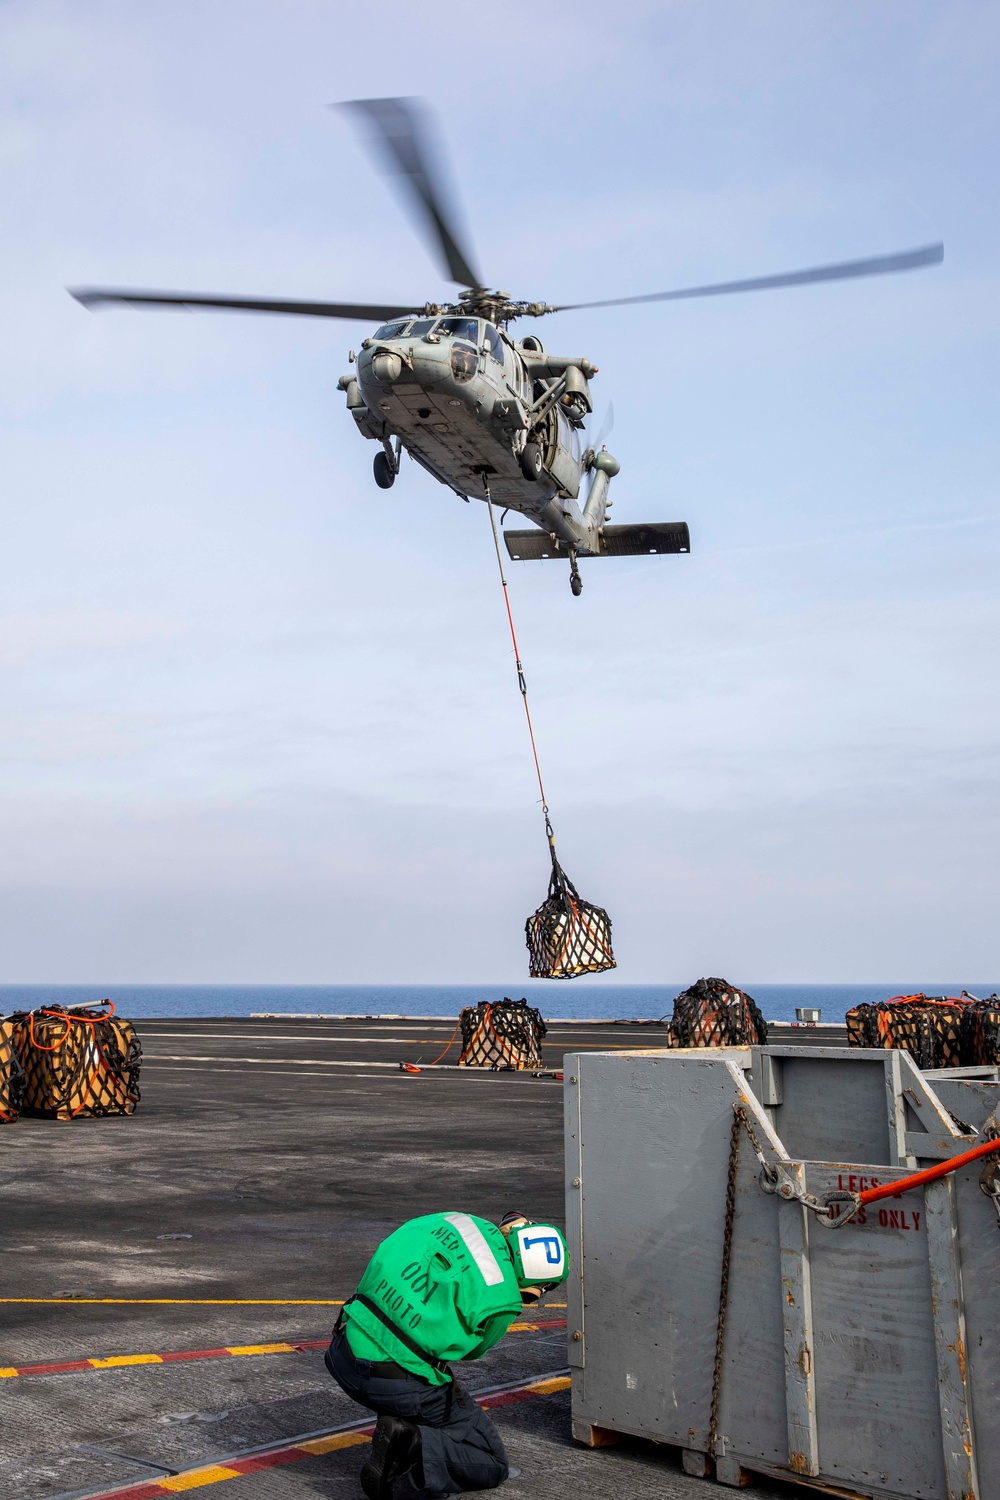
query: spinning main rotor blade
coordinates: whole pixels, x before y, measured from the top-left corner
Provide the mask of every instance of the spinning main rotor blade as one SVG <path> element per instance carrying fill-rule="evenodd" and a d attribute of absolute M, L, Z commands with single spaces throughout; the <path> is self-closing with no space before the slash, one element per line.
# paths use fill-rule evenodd
<path fill-rule="evenodd" d="M 444 188 L 444 176 L 440 163 L 435 161 L 424 114 L 417 100 L 398 98 L 345 101 L 337 107 L 365 118 L 375 129 L 374 140 L 391 174 L 405 177 L 418 204 L 434 233 L 450 279 L 465 288 L 476 289 L 483 286 L 456 231 L 453 212 L 448 209 L 448 196 Z"/>
<path fill-rule="evenodd" d="M 840 263 L 798 271 L 736 281 L 649 294 L 575 304 L 565 304 L 550 308 L 552 312 L 699 298 L 857 278 L 911 270 L 940 263 L 944 255 L 944 244 L 937 243 L 929 246 L 885 256 Z"/>
<path fill-rule="evenodd" d="M 261 299 L 105 288 L 69 288 L 70 294 L 84 306 L 93 309 L 105 306 L 123 305 L 175 307 L 185 309 L 206 309 L 261 312 L 277 314 L 380 322 L 413 313 L 414 307 L 407 305 L 336 303 L 295 300 Z"/>

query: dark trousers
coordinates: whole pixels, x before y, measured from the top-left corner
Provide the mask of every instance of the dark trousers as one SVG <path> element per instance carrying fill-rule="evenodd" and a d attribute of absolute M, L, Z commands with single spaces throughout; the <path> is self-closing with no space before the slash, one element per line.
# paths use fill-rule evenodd
<path fill-rule="evenodd" d="M 420 1425 L 424 1492 L 427 1496 L 452 1494 L 463 1490 L 496 1488 L 508 1478 L 508 1464 L 502 1441 L 488 1414 L 455 1382 L 437 1387 L 393 1364 L 388 1375 L 385 1364 L 357 1358 L 350 1349 L 344 1330 L 337 1331 L 324 1359 L 333 1378 L 352 1399 L 380 1415 L 393 1415 Z"/>

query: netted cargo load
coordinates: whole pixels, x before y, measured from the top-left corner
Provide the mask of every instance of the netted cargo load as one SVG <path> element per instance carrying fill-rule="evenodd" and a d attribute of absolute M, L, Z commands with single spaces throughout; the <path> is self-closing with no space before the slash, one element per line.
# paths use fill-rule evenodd
<path fill-rule="evenodd" d="M 607 911 L 583 900 L 553 855 L 553 865 L 547 898 L 540 907 L 525 923 L 526 941 L 529 952 L 529 971 L 532 978 L 572 978 L 588 972 L 597 972 L 617 967 L 611 944 L 611 920 Z"/>
<path fill-rule="evenodd" d="M 24 1072 L 14 1037 L 15 1024 L 13 1018 L 0 1019 L 0 1123 L 12 1123 L 17 1119 L 21 1108 L 24 1082 Z"/>
<path fill-rule="evenodd" d="M 130 1022 L 114 1016 L 114 1004 L 108 999 L 94 1006 L 67 1008 L 55 1004 L 15 1017 L 14 1038 L 24 1066 L 25 1078 L 23 1112 L 63 1120 L 87 1117 L 132 1114 L 138 1104 L 141 1046 Z"/>
<path fill-rule="evenodd" d="M 967 1006 L 963 1019 L 962 1042 L 962 1055 L 966 1066 L 988 1065 L 993 1066 L 1000 1064 L 1000 996 L 995 994 L 987 998 L 974 1001 Z"/>
<path fill-rule="evenodd" d="M 845 1017 L 849 1046 L 905 1050 L 910 1053 L 921 1070 L 962 1066 L 966 1062 L 964 1036 L 968 1029 L 969 1001 L 961 997 L 928 997 L 922 994 L 912 994 L 885 1001 L 861 1004 L 849 1011 Z"/>
<path fill-rule="evenodd" d="M 458 1066 L 518 1070 L 541 1067 L 541 1043 L 548 1029 L 539 1011 L 528 1004 L 525 998 L 517 1001 L 504 996 L 502 1002 L 485 1002 L 461 1010 L 462 1050 Z"/>
<path fill-rule="evenodd" d="M 710 977 L 701 979 L 677 996 L 668 1030 L 668 1046 L 672 1048 L 742 1046 L 767 1043 L 767 1028 L 763 1016 L 752 997 L 723 979 Z"/>
<path fill-rule="evenodd" d="M 897 1048 L 908 1051 L 922 1070 L 964 1066 L 1000 1065 L 1000 997 L 977 998 L 964 991 L 960 997 L 931 997 L 921 994 L 896 997 L 891 1000 L 858 1005 L 846 1014 L 849 1045 L 856 1047 Z"/>

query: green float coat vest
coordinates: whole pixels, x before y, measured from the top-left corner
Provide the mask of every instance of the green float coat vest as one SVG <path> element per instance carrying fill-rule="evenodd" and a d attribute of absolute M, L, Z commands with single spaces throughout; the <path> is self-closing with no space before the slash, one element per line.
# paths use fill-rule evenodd
<path fill-rule="evenodd" d="M 378 1306 L 389 1320 L 436 1360 L 477 1360 L 501 1339 L 523 1306 L 506 1240 L 496 1225 L 484 1219 L 460 1213 L 427 1215 L 408 1221 L 381 1243 L 359 1283 L 358 1292 Z M 435 1369 L 400 1341 L 369 1309 L 354 1301 L 344 1308 L 348 1345 L 357 1358 L 393 1362 L 435 1385 L 448 1384 L 448 1376 Z"/>

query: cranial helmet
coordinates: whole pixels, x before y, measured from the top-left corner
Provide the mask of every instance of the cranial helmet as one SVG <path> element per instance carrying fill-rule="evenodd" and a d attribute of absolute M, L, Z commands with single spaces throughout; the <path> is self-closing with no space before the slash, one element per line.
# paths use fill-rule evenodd
<path fill-rule="evenodd" d="M 506 1238 L 519 1288 L 525 1294 L 534 1294 L 535 1299 L 545 1291 L 565 1281 L 569 1272 L 569 1254 L 563 1234 L 555 1226 L 530 1220 L 518 1212 L 511 1212 L 504 1216 L 499 1226 Z"/>

